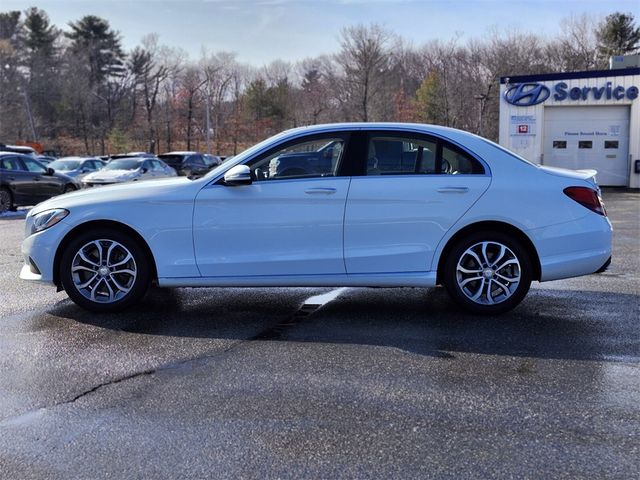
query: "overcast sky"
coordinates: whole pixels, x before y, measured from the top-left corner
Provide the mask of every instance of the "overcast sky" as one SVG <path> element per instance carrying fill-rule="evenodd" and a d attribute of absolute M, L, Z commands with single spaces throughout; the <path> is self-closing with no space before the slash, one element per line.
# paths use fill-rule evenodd
<path fill-rule="evenodd" d="M 559 0 L 463 0 L 459 1 L 425 0 L 188 0 L 179 1 L 151 0 L 42 0 L 36 1 L 0 0 L 0 11 L 23 10 L 34 5 L 45 10 L 57 26 L 66 29 L 68 22 L 87 14 L 94 14 L 108 19 L 113 28 L 121 32 L 126 49 L 136 46 L 146 33 L 159 33 L 161 43 L 182 48 L 193 58 L 199 57 L 203 45 L 212 51 L 229 51 L 237 53 L 238 60 L 260 66 L 277 58 L 293 61 L 326 53 L 334 53 L 338 48 L 338 33 L 342 27 L 354 24 L 376 22 L 386 26 L 417 46 L 431 39 L 449 39 L 457 33 L 462 34 L 462 39 L 481 37 L 493 29 L 518 29 L 551 36 L 558 33 L 560 18 L 580 14 L 606 15 L 615 10 L 631 12 L 640 20 L 640 0 Z"/>

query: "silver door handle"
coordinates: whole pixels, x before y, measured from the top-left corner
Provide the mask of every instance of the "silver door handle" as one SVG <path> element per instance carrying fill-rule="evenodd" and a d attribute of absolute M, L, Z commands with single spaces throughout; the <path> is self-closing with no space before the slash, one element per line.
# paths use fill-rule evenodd
<path fill-rule="evenodd" d="M 444 187 L 437 189 L 437 192 L 442 193 L 464 193 L 468 192 L 469 188 L 467 187 Z"/>
<path fill-rule="evenodd" d="M 321 194 L 330 195 L 336 193 L 336 188 L 322 187 L 318 187 L 316 188 L 310 188 L 305 190 L 306 195 L 307 194 Z"/>

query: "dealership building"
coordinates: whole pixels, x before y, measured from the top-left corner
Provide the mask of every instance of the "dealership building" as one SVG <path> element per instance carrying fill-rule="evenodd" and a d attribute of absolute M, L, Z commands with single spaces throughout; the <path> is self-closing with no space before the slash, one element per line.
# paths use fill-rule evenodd
<path fill-rule="evenodd" d="M 499 143 L 534 163 L 573 169 L 594 169 L 598 171 L 597 180 L 600 185 L 640 188 L 640 67 L 614 70 L 558 73 L 520 76 L 502 77 L 500 83 L 500 110 Z"/>

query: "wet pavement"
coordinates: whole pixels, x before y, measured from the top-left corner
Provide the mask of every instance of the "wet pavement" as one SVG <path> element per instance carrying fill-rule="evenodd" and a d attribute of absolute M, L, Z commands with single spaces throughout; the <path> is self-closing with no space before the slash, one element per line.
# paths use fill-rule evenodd
<path fill-rule="evenodd" d="M 177 477 L 252 478 L 399 477 L 638 478 L 640 459 L 640 193 L 606 191 L 605 199 L 615 230 L 614 262 L 605 274 L 534 285 L 528 297 L 515 311 L 499 317 L 474 317 L 460 312 L 441 289 L 154 289 L 140 306 L 119 315 L 96 315 L 81 310 L 52 288 L 17 281 L 23 223 L 20 218 L 0 219 L 0 478 L 173 478 Z"/>

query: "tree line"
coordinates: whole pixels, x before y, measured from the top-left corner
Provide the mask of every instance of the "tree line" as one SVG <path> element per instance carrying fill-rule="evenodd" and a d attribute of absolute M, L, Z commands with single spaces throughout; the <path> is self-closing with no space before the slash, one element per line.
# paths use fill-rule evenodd
<path fill-rule="evenodd" d="M 190 59 L 182 49 L 161 45 L 158 34 L 149 34 L 132 51 L 124 51 L 121 36 L 106 19 L 91 15 L 69 22 L 64 31 L 52 24 L 46 12 L 34 7 L 27 10 L 0 13 L 0 142 L 30 141 L 67 154 L 107 154 L 126 150 L 167 151 L 179 149 L 195 149 L 229 156 L 274 133 L 292 127 L 338 121 L 411 121 L 444 125 L 471 131 L 496 141 L 498 134 L 499 77 L 507 75 L 606 69 L 610 56 L 637 52 L 640 44 L 640 31 L 632 14 L 616 12 L 600 19 L 584 15 L 563 19 L 559 35 L 552 38 L 525 32 L 496 30 L 483 37 L 463 42 L 459 35 L 447 40 L 434 40 L 418 46 L 379 24 L 348 26 L 339 33 L 339 51 L 294 63 L 278 60 L 259 68 L 239 62 L 233 53 L 203 50 L 199 59 Z"/>

